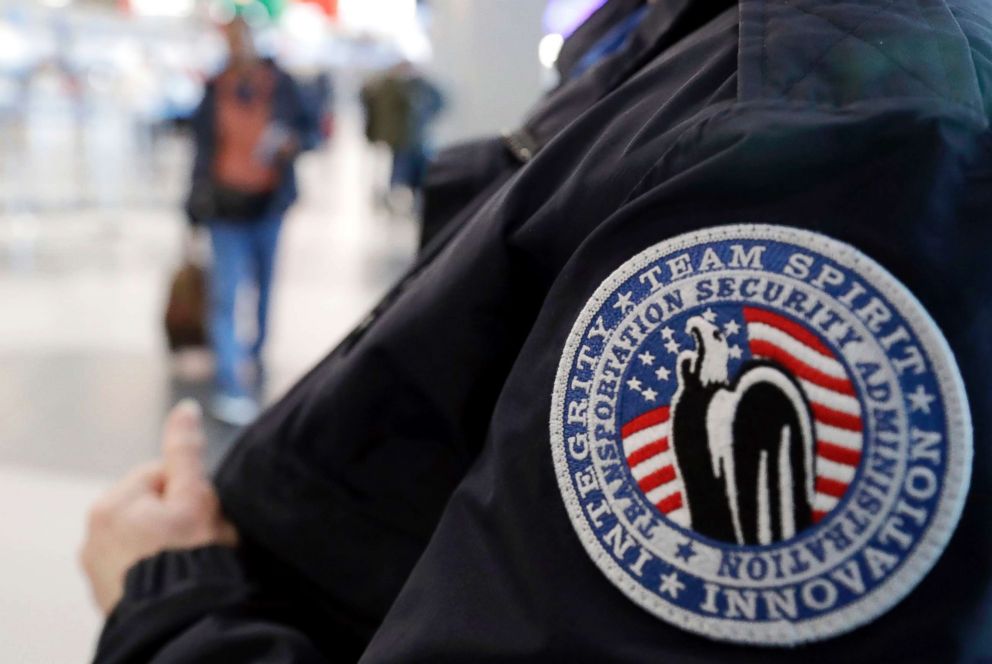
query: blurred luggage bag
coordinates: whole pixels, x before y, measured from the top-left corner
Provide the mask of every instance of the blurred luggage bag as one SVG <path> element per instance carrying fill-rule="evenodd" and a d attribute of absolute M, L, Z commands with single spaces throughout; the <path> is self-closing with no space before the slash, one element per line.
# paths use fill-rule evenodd
<path fill-rule="evenodd" d="M 171 352 L 192 347 L 205 347 L 208 342 L 206 319 L 207 295 L 206 274 L 204 268 L 187 259 L 173 277 L 170 288 L 168 302 L 165 314 L 165 327 L 168 344 Z"/>

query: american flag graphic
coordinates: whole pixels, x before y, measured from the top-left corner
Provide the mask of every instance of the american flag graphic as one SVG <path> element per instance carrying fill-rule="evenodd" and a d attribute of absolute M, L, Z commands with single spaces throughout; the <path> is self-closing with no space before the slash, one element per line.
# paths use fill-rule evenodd
<path fill-rule="evenodd" d="M 747 339 L 746 347 L 749 357 L 774 361 L 790 372 L 800 383 L 811 409 L 816 440 L 814 522 L 819 522 L 838 504 L 854 477 L 861 460 L 864 433 L 861 408 L 854 386 L 847 371 L 834 352 L 813 333 L 798 323 L 763 308 L 744 307 L 740 313 Z M 683 500 L 683 485 L 676 468 L 670 441 L 670 405 L 662 405 L 632 418 L 620 429 L 626 459 L 635 480 L 648 499 L 662 513 L 679 525 L 689 526 L 690 517 Z"/>
<path fill-rule="evenodd" d="M 670 446 L 669 406 L 664 406 L 649 411 L 625 424 L 621 430 L 624 452 L 633 477 L 650 502 L 662 513 L 677 524 L 688 527 L 690 522 L 688 511 L 683 503 L 683 486 L 675 468 L 673 451 Z"/>

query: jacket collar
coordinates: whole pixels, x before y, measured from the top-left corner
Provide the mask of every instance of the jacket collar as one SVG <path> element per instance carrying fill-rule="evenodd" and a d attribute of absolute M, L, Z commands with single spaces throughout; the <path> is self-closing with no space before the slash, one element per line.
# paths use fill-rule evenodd
<path fill-rule="evenodd" d="M 513 154 L 521 161 L 527 161 L 576 116 L 576 109 L 586 109 L 628 80 L 662 52 L 730 7 L 736 4 L 736 0 L 648 0 L 651 9 L 631 36 L 626 48 L 606 58 L 581 76 L 566 81 L 542 100 L 519 130 L 504 133 L 506 143 Z M 632 10 L 642 3 L 633 3 L 626 0 L 611 0 L 609 16 L 615 21 L 619 9 Z M 605 17 L 597 14 L 590 19 L 606 24 Z M 590 33 L 580 37 L 581 42 L 593 33 L 590 28 Z"/>

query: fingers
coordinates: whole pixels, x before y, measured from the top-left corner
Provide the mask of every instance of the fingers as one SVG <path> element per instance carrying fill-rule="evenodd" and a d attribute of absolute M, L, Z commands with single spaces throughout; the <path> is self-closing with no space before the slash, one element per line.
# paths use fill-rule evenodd
<path fill-rule="evenodd" d="M 141 495 L 150 493 L 159 494 L 163 491 L 165 475 L 163 462 L 155 460 L 141 465 L 133 469 L 112 487 L 104 496 L 104 501 L 116 503 L 127 502 Z"/>
<path fill-rule="evenodd" d="M 221 517 L 217 523 L 215 539 L 216 543 L 227 546 L 236 547 L 239 542 L 239 534 L 233 524 Z"/>
<path fill-rule="evenodd" d="M 91 509 L 81 559 L 95 597 L 100 607 L 108 614 L 123 594 L 124 579 L 128 569 L 138 561 L 163 550 L 192 548 L 212 544 L 237 546 L 239 533 L 222 515 L 217 497 L 205 475 L 202 455 L 205 443 L 199 406 L 193 401 L 183 401 L 171 411 L 165 423 L 162 442 L 163 459 L 137 467 L 99 499 Z"/>
<path fill-rule="evenodd" d="M 173 408 L 166 420 L 163 433 L 163 456 L 165 471 L 165 498 L 188 495 L 191 490 L 198 491 L 204 482 L 205 472 L 203 457 L 205 438 L 202 427 L 202 413 L 199 404 L 195 401 L 188 399 L 182 401 Z"/>

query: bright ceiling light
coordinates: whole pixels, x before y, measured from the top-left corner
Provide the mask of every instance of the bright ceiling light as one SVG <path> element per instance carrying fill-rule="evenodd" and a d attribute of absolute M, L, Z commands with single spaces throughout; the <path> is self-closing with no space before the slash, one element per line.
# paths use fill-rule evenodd
<path fill-rule="evenodd" d="M 416 26 L 417 20 L 417 0 L 338 0 L 338 15 L 341 25 L 346 28 L 357 31 L 366 31 L 384 34 L 394 34 L 408 30 Z"/>
<path fill-rule="evenodd" d="M 131 9 L 135 14 L 144 15 L 167 16 L 182 17 L 190 15 L 195 8 L 196 0 L 130 0 L 130 5 Z"/>
<path fill-rule="evenodd" d="M 547 35 L 541 39 L 538 48 L 538 56 L 540 61 L 543 66 L 550 69 L 555 65 L 564 42 L 562 35 L 555 33 Z"/>

